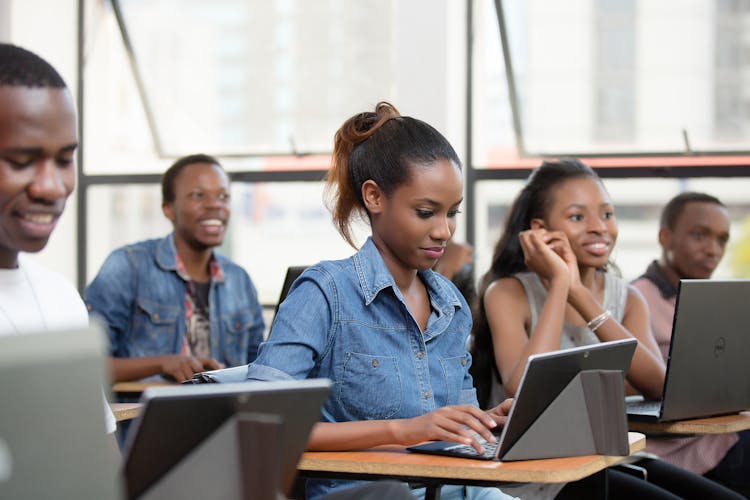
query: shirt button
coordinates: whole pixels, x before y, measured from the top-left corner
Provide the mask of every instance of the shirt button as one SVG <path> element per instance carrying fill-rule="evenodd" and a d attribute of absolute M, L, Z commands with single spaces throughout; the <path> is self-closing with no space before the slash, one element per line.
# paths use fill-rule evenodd
<path fill-rule="evenodd" d="M 159 316 L 158 313 L 154 313 L 153 315 L 153 319 L 154 321 L 158 321 L 159 320 Z"/>
<path fill-rule="evenodd" d="M 376 359 L 375 358 L 372 362 L 372 366 L 376 368 L 377 367 L 379 366 L 379 361 Z"/>
<path fill-rule="evenodd" d="M 424 396 L 426 399 L 429 398 L 430 398 L 431 394 L 429 391 L 425 391 Z"/>
<path fill-rule="evenodd" d="M 241 326 L 242 325 L 238 322 L 236 322 L 235 325 L 235 329 L 238 329 L 239 330 Z"/>
<path fill-rule="evenodd" d="M 465 358 L 461 358 L 461 364 L 462 366 L 466 366 L 467 362 L 467 359 Z"/>
<path fill-rule="evenodd" d="M 423 359 L 424 355 L 425 354 L 421 351 L 417 353 L 418 360 L 419 359 Z"/>

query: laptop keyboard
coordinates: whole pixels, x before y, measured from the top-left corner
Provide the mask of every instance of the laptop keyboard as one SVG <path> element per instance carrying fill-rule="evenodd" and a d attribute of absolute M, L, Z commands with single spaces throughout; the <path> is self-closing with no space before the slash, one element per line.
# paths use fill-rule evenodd
<path fill-rule="evenodd" d="M 445 448 L 445 451 L 449 451 L 458 455 L 477 458 L 492 459 L 495 457 L 496 450 L 499 445 L 499 441 L 495 443 L 486 442 L 482 439 L 479 440 L 485 450 L 483 454 L 478 453 L 474 448 L 468 445 L 458 444 L 451 446 Z"/>
<path fill-rule="evenodd" d="M 658 415 L 660 411 L 661 407 L 661 401 L 628 401 L 627 404 L 627 413 L 644 414 L 654 414 Z"/>

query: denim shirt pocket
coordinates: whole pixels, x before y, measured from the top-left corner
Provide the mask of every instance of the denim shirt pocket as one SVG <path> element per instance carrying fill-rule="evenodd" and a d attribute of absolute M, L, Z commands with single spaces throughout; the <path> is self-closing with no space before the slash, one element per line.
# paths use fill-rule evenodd
<path fill-rule="evenodd" d="M 447 399 L 446 404 L 451 405 L 462 404 L 462 388 L 467 369 L 466 367 L 468 362 L 467 355 L 463 355 L 444 358 L 440 358 L 440 362 L 442 367 L 447 391 Z"/>
<path fill-rule="evenodd" d="M 341 405 L 357 419 L 362 420 L 388 419 L 398 414 L 402 407 L 403 390 L 398 365 L 398 358 L 394 356 L 379 356 L 349 352 L 345 358 L 341 380 L 339 386 L 338 398 Z"/>
<path fill-rule="evenodd" d="M 235 366 L 247 363 L 247 354 L 250 329 L 252 328 L 254 319 L 249 311 L 245 310 L 231 315 L 221 315 L 221 322 L 224 332 L 224 344 L 222 348 L 227 366 Z"/>
<path fill-rule="evenodd" d="M 139 337 L 134 341 L 140 348 L 143 356 L 170 354 L 175 353 L 176 338 L 178 330 L 178 321 L 183 319 L 180 307 L 175 305 L 158 303 L 139 297 L 136 301 L 136 311 L 134 321 L 134 334 Z"/>

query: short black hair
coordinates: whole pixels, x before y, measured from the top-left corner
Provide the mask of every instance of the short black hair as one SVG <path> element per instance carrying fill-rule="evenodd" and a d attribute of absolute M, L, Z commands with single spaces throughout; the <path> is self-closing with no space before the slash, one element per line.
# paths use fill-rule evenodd
<path fill-rule="evenodd" d="M 181 171 L 187 166 L 198 163 L 206 163 L 218 166 L 224 170 L 222 166 L 216 158 L 206 154 L 192 154 L 178 159 L 171 165 L 163 175 L 161 181 L 162 199 L 162 203 L 170 203 L 174 201 L 175 197 L 174 186 L 175 180 Z"/>
<path fill-rule="evenodd" d="M 55 88 L 62 89 L 67 88 L 66 83 L 54 67 L 41 57 L 26 49 L 7 43 L 0 43 L 0 86 L 8 86 L 34 88 Z"/>
<path fill-rule="evenodd" d="M 726 206 L 717 198 L 706 193 L 694 192 L 684 192 L 674 197 L 665 205 L 660 218 L 660 227 L 673 230 L 678 219 L 687 204 L 693 202 L 697 202 L 712 203 L 724 207 Z"/>

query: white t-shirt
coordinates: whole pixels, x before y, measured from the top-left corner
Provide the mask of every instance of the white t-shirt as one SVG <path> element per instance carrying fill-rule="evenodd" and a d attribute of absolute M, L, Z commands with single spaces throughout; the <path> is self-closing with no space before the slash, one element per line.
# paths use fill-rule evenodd
<path fill-rule="evenodd" d="M 47 331 L 71 329 L 88 326 L 88 315 L 85 305 L 76 289 L 61 275 L 42 266 L 21 254 L 19 258 L 19 267 L 15 269 L 0 269 L 0 336 L 15 335 Z M 107 433 L 113 433 L 116 429 L 116 420 L 105 398 L 105 416 Z"/>

